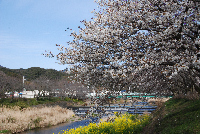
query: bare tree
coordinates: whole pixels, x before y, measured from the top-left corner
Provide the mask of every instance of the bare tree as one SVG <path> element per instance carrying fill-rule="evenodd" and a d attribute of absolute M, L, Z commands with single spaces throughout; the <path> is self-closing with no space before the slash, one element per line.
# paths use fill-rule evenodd
<path fill-rule="evenodd" d="M 9 91 L 7 89 L 8 83 L 7 85 L 8 81 L 7 82 L 8 79 L 6 75 L 3 71 L 0 71 L 0 95 L 1 97 L 5 97 L 5 92 Z"/>
<path fill-rule="evenodd" d="M 4 96 L 5 94 L 5 92 L 11 93 L 12 99 L 14 98 L 14 92 L 17 91 L 18 91 L 18 92 L 22 90 L 23 86 L 22 84 L 22 80 L 19 78 L 15 77 L 7 76 L 4 72 L 0 71 L 0 92 L 1 96 Z"/>

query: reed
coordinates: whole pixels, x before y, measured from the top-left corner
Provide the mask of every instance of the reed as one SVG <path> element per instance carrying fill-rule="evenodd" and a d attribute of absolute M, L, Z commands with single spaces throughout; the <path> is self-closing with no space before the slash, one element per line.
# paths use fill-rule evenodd
<path fill-rule="evenodd" d="M 45 127 L 55 125 L 69 121 L 67 120 L 74 115 L 74 112 L 71 110 L 64 108 L 58 107 L 60 106 L 52 107 L 32 108 L 25 108 L 20 110 L 20 107 L 16 107 L 16 106 L 11 108 L 1 107 L 0 110 L 0 131 L 2 130 L 6 130 L 11 132 L 14 133 L 21 132 L 27 130 L 36 128 L 41 127 Z"/>

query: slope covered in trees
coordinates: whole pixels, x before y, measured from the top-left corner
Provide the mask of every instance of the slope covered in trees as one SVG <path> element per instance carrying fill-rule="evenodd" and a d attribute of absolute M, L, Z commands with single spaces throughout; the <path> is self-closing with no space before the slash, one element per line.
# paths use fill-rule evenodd
<path fill-rule="evenodd" d="M 66 95 L 65 93 L 70 91 L 73 96 L 74 91 L 79 91 L 79 95 L 80 94 L 87 88 L 83 88 L 82 84 L 75 83 L 73 82 L 74 78 L 73 79 L 74 74 L 68 74 L 64 72 L 58 71 L 51 69 L 45 69 L 37 67 L 34 67 L 26 69 L 9 69 L 1 66 L 0 71 L 0 96 L 4 96 L 5 92 L 12 92 L 12 93 L 16 91 L 21 92 L 24 86 L 27 90 L 34 90 L 54 92 L 59 92 L 59 96 Z M 25 81 L 23 86 L 23 77 L 24 75 L 26 80 Z"/>
<path fill-rule="evenodd" d="M 40 77 L 47 77 L 49 79 L 62 79 L 62 77 L 67 76 L 69 75 L 63 72 L 59 71 L 58 71 L 54 69 L 46 69 L 38 67 L 30 67 L 32 68 L 24 69 L 15 69 L 11 70 L 21 75 L 26 77 L 27 80 L 34 80 Z"/>
<path fill-rule="evenodd" d="M 7 76 L 15 77 L 19 77 L 17 78 L 21 77 L 21 74 L 18 73 L 14 70 L 4 67 L 0 67 L 0 71 L 4 72 Z"/>

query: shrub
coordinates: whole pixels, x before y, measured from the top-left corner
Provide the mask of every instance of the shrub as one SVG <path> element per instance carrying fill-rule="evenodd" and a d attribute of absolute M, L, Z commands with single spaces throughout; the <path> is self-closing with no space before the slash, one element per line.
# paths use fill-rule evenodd
<path fill-rule="evenodd" d="M 67 97 L 63 100 L 68 101 L 72 100 L 68 97 Z"/>

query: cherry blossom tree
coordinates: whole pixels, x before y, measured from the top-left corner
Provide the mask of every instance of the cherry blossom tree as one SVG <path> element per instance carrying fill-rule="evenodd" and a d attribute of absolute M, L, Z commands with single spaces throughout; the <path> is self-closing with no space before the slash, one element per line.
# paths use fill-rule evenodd
<path fill-rule="evenodd" d="M 104 83 L 110 78 L 117 81 L 112 81 L 115 87 L 122 85 L 131 85 L 135 79 L 135 75 L 144 72 L 144 70 L 150 70 L 155 68 L 159 68 L 160 78 L 162 75 L 164 82 L 155 82 L 148 80 L 148 77 L 156 77 L 149 73 L 142 75 L 140 79 L 142 81 L 142 77 L 146 77 L 146 85 L 148 86 L 156 84 L 161 87 L 174 78 L 182 71 L 190 74 L 183 77 L 191 76 L 194 74 L 199 77 L 200 67 L 199 56 L 200 58 L 200 40 L 199 36 L 200 30 L 200 12 L 199 8 L 200 4 L 199 0 L 99 0 L 95 2 L 99 5 L 99 11 L 92 11 L 94 14 L 93 21 L 89 21 L 83 20 L 82 23 L 86 26 L 83 28 L 79 27 L 79 33 L 75 32 L 71 33 L 75 40 L 67 42 L 69 46 L 66 47 L 58 45 L 61 52 L 57 55 L 50 53 L 46 54 L 46 56 L 56 56 L 61 64 L 74 64 L 73 70 L 77 75 L 77 79 L 84 82 L 89 82 L 98 85 Z M 196 76 L 193 81 L 197 81 Z M 167 86 L 165 88 L 169 89 L 171 87 Z M 141 82 L 137 81 L 139 85 Z"/>

